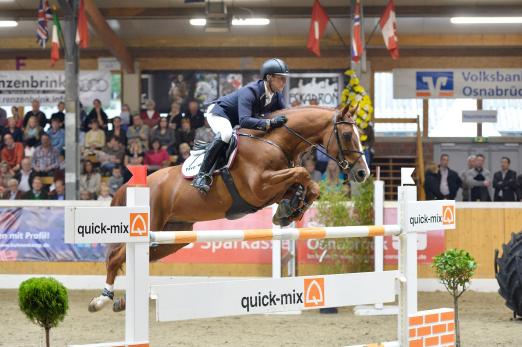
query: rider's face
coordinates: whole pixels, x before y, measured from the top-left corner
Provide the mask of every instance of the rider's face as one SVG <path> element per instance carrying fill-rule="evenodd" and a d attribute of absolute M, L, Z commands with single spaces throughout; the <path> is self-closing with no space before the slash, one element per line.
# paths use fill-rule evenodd
<path fill-rule="evenodd" d="M 278 75 L 271 75 L 273 76 L 269 76 L 269 78 L 270 88 L 275 92 L 279 92 L 283 91 L 284 87 L 286 83 L 286 76 Z"/>

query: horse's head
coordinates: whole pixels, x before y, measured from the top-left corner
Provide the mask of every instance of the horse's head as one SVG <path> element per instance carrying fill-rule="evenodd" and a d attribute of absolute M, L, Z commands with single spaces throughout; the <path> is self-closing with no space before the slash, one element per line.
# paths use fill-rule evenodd
<path fill-rule="evenodd" d="M 327 146 L 332 146 L 331 149 L 328 149 L 329 153 L 336 157 L 341 168 L 349 177 L 349 179 L 358 182 L 363 182 L 370 176 L 370 171 L 366 162 L 361 143 L 358 129 L 356 124 L 352 117 L 355 110 L 350 110 L 347 105 L 342 111 L 337 111 L 333 118 L 333 126 L 332 135 L 329 140 Z"/>

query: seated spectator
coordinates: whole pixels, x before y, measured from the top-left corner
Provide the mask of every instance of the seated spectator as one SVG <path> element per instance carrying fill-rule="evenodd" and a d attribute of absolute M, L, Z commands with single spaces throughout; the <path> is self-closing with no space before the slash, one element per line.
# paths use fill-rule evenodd
<path fill-rule="evenodd" d="M 176 133 L 174 129 L 168 127 L 168 120 L 163 116 L 160 120 L 158 127 L 154 128 L 151 133 L 151 141 L 159 140 L 160 144 L 162 148 L 166 149 L 170 146 L 176 143 Z"/>
<path fill-rule="evenodd" d="M 93 170 L 93 166 L 91 162 L 86 159 L 83 164 L 83 171 L 80 177 L 80 191 L 86 191 L 90 193 L 92 198 L 96 196 L 99 192 L 101 183 L 101 175 Z"/>
<path fill-rule="evenodd" d="M 59 128 L 64 128 L 65 114 L 65 103 L 62 101 L 60 101 L 57 105 L 58 111 L 52 114 L 51 117 L 51 125 L 53 121 L 53 120 L 57 120 L 59 124 Z"/>
<path fill-rule="evenodd" d="M 65 159 L 65 155 L 63 150 L 59 152 L 58 159 L 58 167 L 54 174 L 54 180 L 62 180 L 62 182 L 65 178 L 65 164 L 66 166 Z"/>
<path fill-rule="evenodd" d="M 49 200 L 65 200 L 65 186 L 63 180 L 59 179 L 54 181 L 54 189 L 49 192 L 48 197 Z"/>
<path fill-rule="evenodd" d="M 114 167 L 122 164 L 125 153 L 125 150 L 121 143 L 117 141 L 116 137 L 112 137 L 109 141 L 104 149 L 100 151 L 97 151 L 97 158 L 100 163 L 100 166 L 104 172 L 111 172 Z"/>
<path fill-rule="evenodd" d="M 315 162 L 313 159 L 313 157 L 309 157 L 304 163 L 304 166 L 305 168 L 309 173 L 313 181 L 317 182 L 321 181 L 322 177 L 320 171 L 316 170 L 315 167 Z"/>
<path fill-rule="evenodd" d="M 90 124 L 90 130 L 86 133 L 84 147 L 90 150 L 98 150 L 104 147 L 106 140 L 105 136 L 105 132 L 99 128 L 99 124 L 97 120 L 93 119 Z"/>
<path fill-rule="evenodd" d="M 130 145 L 130 149 L 127 152 L 124 158 L 124 164 L 126 168 L 129 165 L 143 165 L 144 158 L 144 154 L 142 150 L 141 146 L 139 142 L 134 142 Z"/>
<path fill-rule="evenodd" d="M 0 177 L 1 177 L 3 182 L 7 183 L 9 179 L 13 178 L 14 174 L 15 173 L 11 170 L 10 169 L 8 164 L 4 161 L 0 162 Z"/>
<path fill-rule="evenodd" d="M 112 122 L 112 129 L 108 132 L 108 136 L 109 138 L 113 137 L 117 139 L 125 148 L 127 144 L 127 137 L 126 135 L 127 127 L 124 127 L 122 120 L 118 115 L 111 120 Z"/>
<path fill-rule="evenodd" d="M 24 156 L 24 151 L 23 144 L 19 142 L 15 142 L 11 134 L 8 133 L 4 135 L 4 146 L 0 153 L 1 161 L 8 163 L 9 169 L 15 172 L 20 170 L 20 165 L 22 160 Z"/>
<path fill-rule="evenodd" d="M 18 189 L 18 182 L 16 179 L 12 178 L 7 183 L 7 188 L 9 189 L 4 190 L 3 194 L 2 195 L 2 199 L 7 200 L 18 200 L 22 199 L 23 192 Z"/>
<path fill-rule="evenodd" d="M 36 147 L 40 145 L 40 139 L 41 135 L 43 132 L 42 128 L 38 125 L 36 117 L 30 117 L 27 122 L 27 124 L 25 127 L 24 133 L 23 137 L 25 146 L 30 147 Z"/>
<path fill-rule="evenodd" d="M 167 117 L 169 125 L 169 128 L 175 129 L 179 128 L 181 124 L 181 120 L 182 116 L 180 112 L 180 106 L 178 102 L 174 101 L 171 104 L 171 108 L 169 112 Z"/>
<path fill-rule="evenodd" d="M 443 198 L 442 194 L 440 191 L 440 177 L 437 166 L 438 165 L 434 162 L 427 163 L 425 175 L 424 188 L 426 196 L 426 200 L 442 200 Z"/>
<path fill-rule="evenodd" d="M 159 123 L 160 117 L 159 113 L 157 112 L 155 108 L 156 108 L 155 102 L 150 99 L 146 101 L 145 106 L 146 106 L 146 110 L 142 111 L 140 115 L 141 119 L 143 120 L 143 124 L 148 126 L 150 130 L 151 129 L 157 125 Z"/>
<path fill-rule="evenodd" d="M 23 194 L 23 199 L 30 200 L 45 200 L 47 199 L 47 195 L 45 191 L 44 189 L 43 191 L 43 184 L 40 177 L 34 177 L 32 184 L 32 189 Z"/>
<path fill-rule="evenodd" d="M 489 171 L 483 167 L 485 159 L 482 154 L 478 154 L 475 159 L 475 167 L 466 173 L 468 183 L 472 187 L 470 193 L 470 201 L 491 201 L 489 190 L 489 188 L 491 185 L 491 175 Z"/>
<path fill-rule="evenodd" d="M 22 116 L 21 116 L 19 112 L 19 108 L 16 106 L 12 106 L 11 108 L 11 112 L 12 116 L 7 118 L 14 118 L 15 122 L 15 127 L 19 129 L 21 129 L 23 128 L 24 120 Z"/>
<path fill-rule="evenodd" d="M 93 104 L 93 108 L 89 113 L 85 119 L 85 124 L 84 129 L 89 129 L 89 126 L 94 119 L 98 122 L 98 127 L 103 130 L 107 129 L 108 118 L 102 107 L 102 102 L 98 99 L 94 99 Z"/>
<path fill-rule="evenodd" d="M 5 127 L 7 124 L 7 113 L 1 106 L 0 108 L 0 128 Z"/>
<path fill-rule="evenodd" d="M 37 176 L 52 176 L 54 172 L 58 167 L 58 163 L 59 151 L 55 148 L 51 146 L 51 142 L 49 136 L 45 132 L 41 136 L 41 145 L 36 148 L 34 154 L 32 158 L 32 163 L 33 169 L 36 173 Z"/>
<path fill-rule="evenodd" d="M 190 120 L 191 126 L 191 128 L 195 130 L 196 129 L 200 127 L 204 126 L 204 122 L 205 118 L 203 114 L 204 113 L 200 111 L 198 101 L 196 100 L 190 100 L 188 104 L 188 110 L 187 115 Z"/>
<path fill-rule="evenodd" d="M 88 191 L 80 191 L 80 200 L 92 200 L 93 198 L 92 199 L 92 194 Z"/>
<path fill-rule="evenodd" d="M 195 132 L 191 127 L 190 119 L 186 118 L 183 118 L 181 122 L 181 126 L 180 128 L 176 130 L 176 137 L 180 144 L 181 143 L 188 143 L 191 148 L 194 144 Z"/>
<path fill-rule="evenodd" d="M 144 160 L 144 164 L 147 165 L 150 171 L 155 171 L 163 167 L 168 167 L 170 163 L 170 159 L 166 149 L 162 148 L 159 139 L 152 140 L 152 148 L 145 155 Z"/>
<path fill-rule="evenodd" d="M 2 135 L 10 134 L 15 142 L 23 142 L 24 138 L 24 134 L 20 127 L 17 127 L 15 118 L 11 117 L 10 116 L 7 120 L 7 125 L 8 126 L 3 129 Z"/>
<path fill-rule="evenodd" d="M 65 132 L 63 128 L 62 129 L 63 122 L 60 121 L 59 118 L 53 118 L 55 119 L 51 119 L 51 127 L 47 132 L 51 140 L 51 145 L 59 151 L 60 151 L 64 148 L 65 144 Z"/>
<path fill-rule="evenodd" d="M 506 157 L 501 157 L 501 170 L 494 174 L 493 182 L 494 192 L 494 201 L 517 201 L 517 176 L 516 172 L 510 169 L 510 158 Z"/>
<path fill-rule="evenodd" d="M 110 195 L 110 191 L 108 186 L 104 183 L 101 184 L 100 192 L 99 196 L 97 198 L 98 201 L 110 201 L 112 200 L 112 196 Z"/>
<path fill-rule="evenodd" d="M 35 117 L 36 124 L 43 130 L 45 127 L 47 123 L 47 118 L 45 114 L 40 110 L 40 104 L 39 100 L 35 99 L 32 102 L 32 110 L 28 111 L 25 115 L 23 121 L 23 127 L 26 128 L 30 118 Z"/>
<path fill-rule="evenodd" d="M 190 147 L 188 143 L 181 143 L 179 146 L 179 155 L 178 155 L 176 160 L 175 165 L 181 165 L 190 155 Z"/>
<path fill-rule="evenodd" d="M 195 130 L 195 141 L 200 141 L 204 142 L 209 143 L 213 141 L 215 135 L 211 128 L 210 127 L 206 118 L 205 118 L 203 127 L 200 127 Z"/>
<path fill-rule="evenodd" d="M 108 183 L 109 190 L 111 195 L 113 196 L 123 183 L 123 178 L 122 173 L 121 166 L 115 166 L 112 170 L 112 176 L 109 178 Z"/>
<path fill-rule="evenodd" d="M 138 115 L 133 115 L 133 125 L 128 128 L 127 133 L 127 147 L 130 149 L 133 144 L 136 143 L 140 146 L 140 151 L 148 150 L 148 146 L 150 131 L 148 126 L 143 124 L 143 119 Z"/>
<path fill-rule="evenodd" d="M 34 170 L 32 170 L 31 159 L 29 158 L 24 158 L 21 162 L 21 169 L 15 175 L 16 179 L 19 183 L 18 189 L 24 193 L 30 190 L 35 176 Z"/>
<path fill-rule="evenodd" d="M 120 118 L 120 123 L 123 130 L 126 131 L 131 122 L 131 112 L 130 108 L 128 104 L 123 104 L 121 108 L 121 111 L 119 116 L 116 117 Z M 114 122 L 114 117 L 113 120 Z"/>

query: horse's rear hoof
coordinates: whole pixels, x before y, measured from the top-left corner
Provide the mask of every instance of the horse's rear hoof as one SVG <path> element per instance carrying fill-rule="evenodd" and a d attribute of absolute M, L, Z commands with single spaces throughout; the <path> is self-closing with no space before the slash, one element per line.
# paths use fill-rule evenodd
<path fill-rule="evenodd" d="M 89 304 L 88 308 L 89 312 L 95 312 L 99 311 L 108 304 L 112 301 L 109 297 L 102 295 L 93 298 Z"/>
<path fill-rule="evenodd" d="M 120 312 L 125 310 L 126 305 L 125 298 L 117 298 L 114 300 L 113 307 L 113 311 L 116 312 Z"/>

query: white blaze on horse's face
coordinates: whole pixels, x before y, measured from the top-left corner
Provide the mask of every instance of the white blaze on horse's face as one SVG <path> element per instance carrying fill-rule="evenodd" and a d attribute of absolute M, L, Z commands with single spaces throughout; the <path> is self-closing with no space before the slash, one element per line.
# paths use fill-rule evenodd
<path fill-rule="evenodd" d="M 368 165 L 366 161 L 365 155 L 362 155 L 359 159 L 355 164 L 351 173 L 352 177 L 359 182 L 363 182 L 370 176 L 370 171 Z M 357 125 L 352 125 L 354 137 L 358 147 L 357 151 L 363 152 L 363 150 L 358 129 Z M 362 170 L 364 170 L 364 177 L 362 177 Z M 360 173 L 358 174 L 358 170 Z"/>

